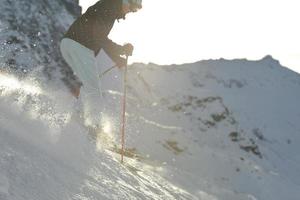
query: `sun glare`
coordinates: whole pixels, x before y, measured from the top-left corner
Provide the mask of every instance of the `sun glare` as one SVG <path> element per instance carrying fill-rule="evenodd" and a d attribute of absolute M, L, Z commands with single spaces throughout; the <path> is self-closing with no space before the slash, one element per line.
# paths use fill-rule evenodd
<path fill-rule="evenodd" d="M 110 121 L 107 120 L 103 122 L 103 132 L 107 134 L 112 132 L 112 126 L 110 122 Z"/>
<path fill-rule="evenodd" d="M 220 58 L 231 59 L 237 58 L 260 59 L 266 55 L 270 55 L 279 60 L 284 65 L 300 72 L 300 57 L 299 53 L 300 39 L 300 26 L 297 26 L 300 16 L 299 7 L 297 1 L 291 0 L 280 0 L 276 1 L 270 0 L 253 0 L 249 1 L 231 0 L 224 1 L 220 0 L 184 0 L 143 0 L 143 9 L 135 13 L 129 14 L 126 20 L 122 20 L 118 23 L 116 22 L 109 36 L 112 40 L 120 44 L 128 42 L 132 43 L 135 47 L 134 55 L 130 58 L 129 62 L 153 62 L 159 64 L 178 64 L 198 61 L 204 59 L 216 59 Z M 84 12 L 88 6 L 93 5 L 98 0 L 81 0 L 80 3 L 83 7 Z"/>
<path fill-rule="evenodd" d="M 113 148 L 116 143 L 116 139 L 114 134 L 116 133 L 118 129 L 117 128 L 115 123 L 114 125 L 114 120 L 104 114 L 103 114 L 101 118 L 101 130 L 98 131 L 101 131 L 97 133 L 96 140 L 96 146 L 97 150 L 102 150 L 106 148 L 111 149 L 109 148 Z"/>
<path fill-rule="evenodd" d="M 0 90 L 2 93 L 3 94 L 14 92 L 18 90 L 27 94 L 34 94 L 32 95 L 41 94 L 42 92 L 42 90 L 38 87 L 29 83 L 27 83 L 23 81 L 18 80 L 17 78 L 9 75 L 0 74 Z"/>

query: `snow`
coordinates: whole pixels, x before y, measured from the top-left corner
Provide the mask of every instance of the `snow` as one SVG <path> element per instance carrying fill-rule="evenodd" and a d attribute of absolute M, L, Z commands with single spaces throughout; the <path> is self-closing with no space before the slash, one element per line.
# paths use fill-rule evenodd
<path fill-rule="evenodd" d="M 132 154 L 125 158 L 125 165 L 120 164 L 120 155 L 111 150 L 120 142 L 117 120 L 109 121 L 103 133 L 92 139 L 75 109 L 76 102 L 59 81 L 43 83 L 44 79 L 35 80 L 37 72 L 25 79 L 19 79 L 10 74 L 1 74 L 0 119 L 0 199 L 161 199 L 205 199 L 209 200 L 222 199 L 297 199 L 300 194 L 299 169 L 299 125 L 300 111 L 298 106 L 300 81 L 299 75 L 283 67 L 272 58 L 267 57 L 259 61 L 235 60 L 211 60 L 179 66 L 160 66 L 153 64 L 135 64 L 129 68 L 128 103 L 126 136 L 126 146 Z M 110 95 L 120 95 L 112 91 Z"/>
<path fill-rule="evenodd" d="M 128 158 L 127 162 L 130 167 L 126 167 L 120 164 L 119 156 L 103 148 L 103 141 L 98 141 L 98 146 L 88 136 L 88 132 L 83 126 L 80 120 L 72 115 L 72 97 L 68 95 L 67 89 L 50 93 L 36 84 L 29 87 L 38 88 L 42 93 L 32 93 L 27 90 L 14 85 L 25 85 L 22 81 L 9 75 L 1 74 L 2 83 L 6 80 L 14 80 L 17 84 L 1 84 L 0 108 L 1 112 L 0 129 L 0 150 L 0 173 L 1 177 L 0 192 L 1 199 L 117 199 L 121 198 L 140 199 L 172 199 L 176 198 L 193 199 L 192 195 L 153 172 L 152 167 Z"/>

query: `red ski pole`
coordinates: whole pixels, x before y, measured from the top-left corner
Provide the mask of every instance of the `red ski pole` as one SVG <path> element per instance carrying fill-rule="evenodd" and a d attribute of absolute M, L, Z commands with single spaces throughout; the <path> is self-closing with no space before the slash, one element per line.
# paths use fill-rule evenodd
<path fill-rule="evenodd" d="M 125 128 L 126 118 L 125 114 L 126 110 L 126 103 L 127 87 L 126 88 L 127 82 L 127 68 L 128 56 L 126 56 L 126 63 L 123 76 L 123 91 L 122 108 L 122 114 L 121 119 L 122 117 L 121 128 L 121 141 L 122 145 L 121 154 L 121 162 L 122 164 L 124 160 L 125 144 Z"/>

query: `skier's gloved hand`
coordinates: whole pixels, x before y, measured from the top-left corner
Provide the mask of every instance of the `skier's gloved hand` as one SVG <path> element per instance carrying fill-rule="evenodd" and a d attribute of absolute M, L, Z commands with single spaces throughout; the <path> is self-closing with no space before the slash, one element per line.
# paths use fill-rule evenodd
<path fill-rule="evenodd" d="M 132 44 L 128 43 L 129 44 L 125 44 L 123 47 L 123 51 L 126 56 L 132 56 L 132 55 L 134 48 Z"/>
<path fill-rule="evenodd" d="M 115 62 L 117 67 L 122 68 L 120 67 L 125 67 L 127 64 L 127 60 L 121 57 L 119 57 Z"/>

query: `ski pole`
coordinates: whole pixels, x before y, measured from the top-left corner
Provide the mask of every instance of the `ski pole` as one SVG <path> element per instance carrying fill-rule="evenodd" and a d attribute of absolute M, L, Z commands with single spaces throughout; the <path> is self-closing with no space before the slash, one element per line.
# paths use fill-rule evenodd
<path fill-rule="evenodd" d="M 101 78 L 107 73 L 116 67 L 118 66 L 116 65 L 113 66 L 106 70 L 98 76 L 100 77 L 98 78 Z"/>
<path fill-rule="evenodd" d="M 127 90 L 126 86 L 127 82 L 127 68 L 128 56 L 126 56 L 126 63 L 123 76 L 123 91 L 122 108 L 122 113 L 121 136 L 122 149 L 121 150 L 121 163 L 125 162 L 124 161 L 125 142 L 125 126 L 126 118 L 125 114 L 126 110 L 126 100 Z"/>

